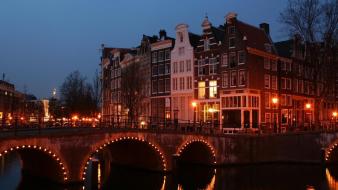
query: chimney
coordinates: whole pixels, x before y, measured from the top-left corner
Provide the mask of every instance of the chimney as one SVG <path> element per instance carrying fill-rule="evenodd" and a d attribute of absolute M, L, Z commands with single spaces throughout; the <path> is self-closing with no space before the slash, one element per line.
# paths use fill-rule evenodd
<path fill-rule="evenodd" d="M 225 22 L 230 24 L 234 22 L 232 21 L 235 21 L 237 18 L 237 13 L 233 12 L 229 12 L 225 17 Z"/>
<path fill-rule="evenodd" d="M 162 30 L 159 31 L 159 36 L 161 41 L 162 40 L 166 39 L 167 35 L 166 36 L 166 31 L 162 29 Z"/>
<path fill-rule="evenodd" d="M 267 35 L 271 35 L 269 33 L 269 24 L 267 23 L 262 23 L 258 26 L 263 30 L 264 30 Z"/>

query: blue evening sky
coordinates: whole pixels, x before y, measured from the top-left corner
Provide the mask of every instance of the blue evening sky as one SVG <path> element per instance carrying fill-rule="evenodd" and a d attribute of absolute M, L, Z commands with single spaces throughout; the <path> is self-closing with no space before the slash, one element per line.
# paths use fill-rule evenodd
<path fill-rule="evenodd" d="M 191 32 L 200 34 L 202 29 L 200 25 L 206 13 L 215 27 L 223 23 L 225 15 L 230 11 L 237 12 L 239 19 L 256 26 L 263 22 L 269 22 L 270 30 L 274 41 L 287 39 L 287 34 L 282 32 L 282 27 L 278 21 L 280 11 L 284 9 L 287 0 L 270 1 L 264 0 L 172 0 L 165 1 L 159 0 L 37 0 L 0 0 L 0 74 L 6 73 L 6 79 L 15 84 L 17 89 L 22 91 L 25 84 L 29 93 L 33 93 L 40 98 L 50 97 L 53 88 L 59 88 L 65 77 L 74 70 L 78 70 L 91 81 L 95 71 L 98 67 L 100 55 L 99 50 L 101 43 L 115 47 L 134 47 L 138 45 L 143 34 L 151 35 L 157 34 L 160 29 L 166 29 L 168 34 L 173 36 L 175 25 L 183 22 L 189 24 Z"/>

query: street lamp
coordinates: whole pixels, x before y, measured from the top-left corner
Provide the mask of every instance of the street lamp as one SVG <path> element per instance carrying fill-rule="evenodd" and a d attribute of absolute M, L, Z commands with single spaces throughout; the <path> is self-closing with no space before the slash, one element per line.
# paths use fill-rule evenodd
<path fill-rule="evenodd" d="M 191 104 L 193 108 L 194 115 L 193 116 L 193 124 L 195 128 L 196 120 L 196 110 L 197 104 L 194 100 Z"/>
<path fill-rule="evenodd" d="M 337 111 L 333 111 L 332 114 L 332 115 L 334 122 L 334 129 L 336 127 L 336 123 L 338 115 L 338 112 Z"/>
<path fill-rule="evenodd" d="M 275 110 L 277 110 L 277 108 L 279 100 L 277 97 L 273 97 L 272 99 L 272 103 L 274 106 Z M 278 132 L 279 126 L 278 128 L 277 123 L 278 111 L 277 114 L 277 118 L 275 114 L 274 116 L 274 132 Z"/>
<path fill-rule="evenodd" d="M 310 114 L 309 120 L 310 130 L 311 128 L 311 124 L 312 116 L 311 111 L 312 105 L 310 103 L 306 103 L 305 106 L 306 110 L 309 110 Z"/>

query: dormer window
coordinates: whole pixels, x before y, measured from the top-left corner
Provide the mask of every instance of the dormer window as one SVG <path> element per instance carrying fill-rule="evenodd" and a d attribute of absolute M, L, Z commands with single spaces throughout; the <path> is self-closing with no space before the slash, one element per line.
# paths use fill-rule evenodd
<path fill-rule="evenodd" d="M 228 28 L 228 32 L 230 35 L 234 35 L 235 33 L 235 26 L 231 26 Z"/>
<path fill-rule="evenodd" d="M 207 37 L 204 41 L 204 51 L 206 51 L 210 50 L 210 42 L 208 38 Z"/>
<path fill-rule="evenodd" d="M 182 41 L 183 43 L 183 36 L 182 32 L 179 32 L 178 35 L 181 43 Z"/>
<path fill-rule="evenodd" d="M 264 46 L 265 46 L 265 50 L 270 53 L 271 53 L 271 48 L 272 50 L 271 44 L 265 43 Z"/>

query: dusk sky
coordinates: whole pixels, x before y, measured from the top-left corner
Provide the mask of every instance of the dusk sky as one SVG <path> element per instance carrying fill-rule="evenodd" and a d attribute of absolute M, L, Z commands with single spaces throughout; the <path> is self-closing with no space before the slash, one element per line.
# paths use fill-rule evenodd
<path fill-rule="evenodd" d="M 100 54 L 99 49 L 101 43 L 115 47 L 134 47 L 138 45 L 143 34 L 151 35 L 158 34 L 159 29 L 165 29 L 170 36 L 174 36 L 174 28 L 179 23 L 187 23 L 190 27 L 190 31 L 198 34 L 202 32 L 201 24 L 206 12 L 213 25 L 217 26 L 224 23 L 224 16 L 231 11 L 238 13 L 239 19 L 250 24 L 257 26 L 262 22 L 270 23 L 271 38 L 275 41 L 287 39 L 287 33 L 283 32 L 279 20 L 279 13 L 285 8 L 287 0 L 270 1 L 260 0 L 173 0 L 166 1 L 150 0 L 134 0 L 130 1 L 122 0 L 0 0 L 0 74 L 5 73 L 7 80 L 15 84 L 18 91 L 22 91 L 25 84 L 28 92 L 34 94 L 39 98 L 50 97 L 53 88 L 59 88 L 66 76 L 74 70 L 78 70 L 91 81 L 96 69 L 99 69 Z"/>

